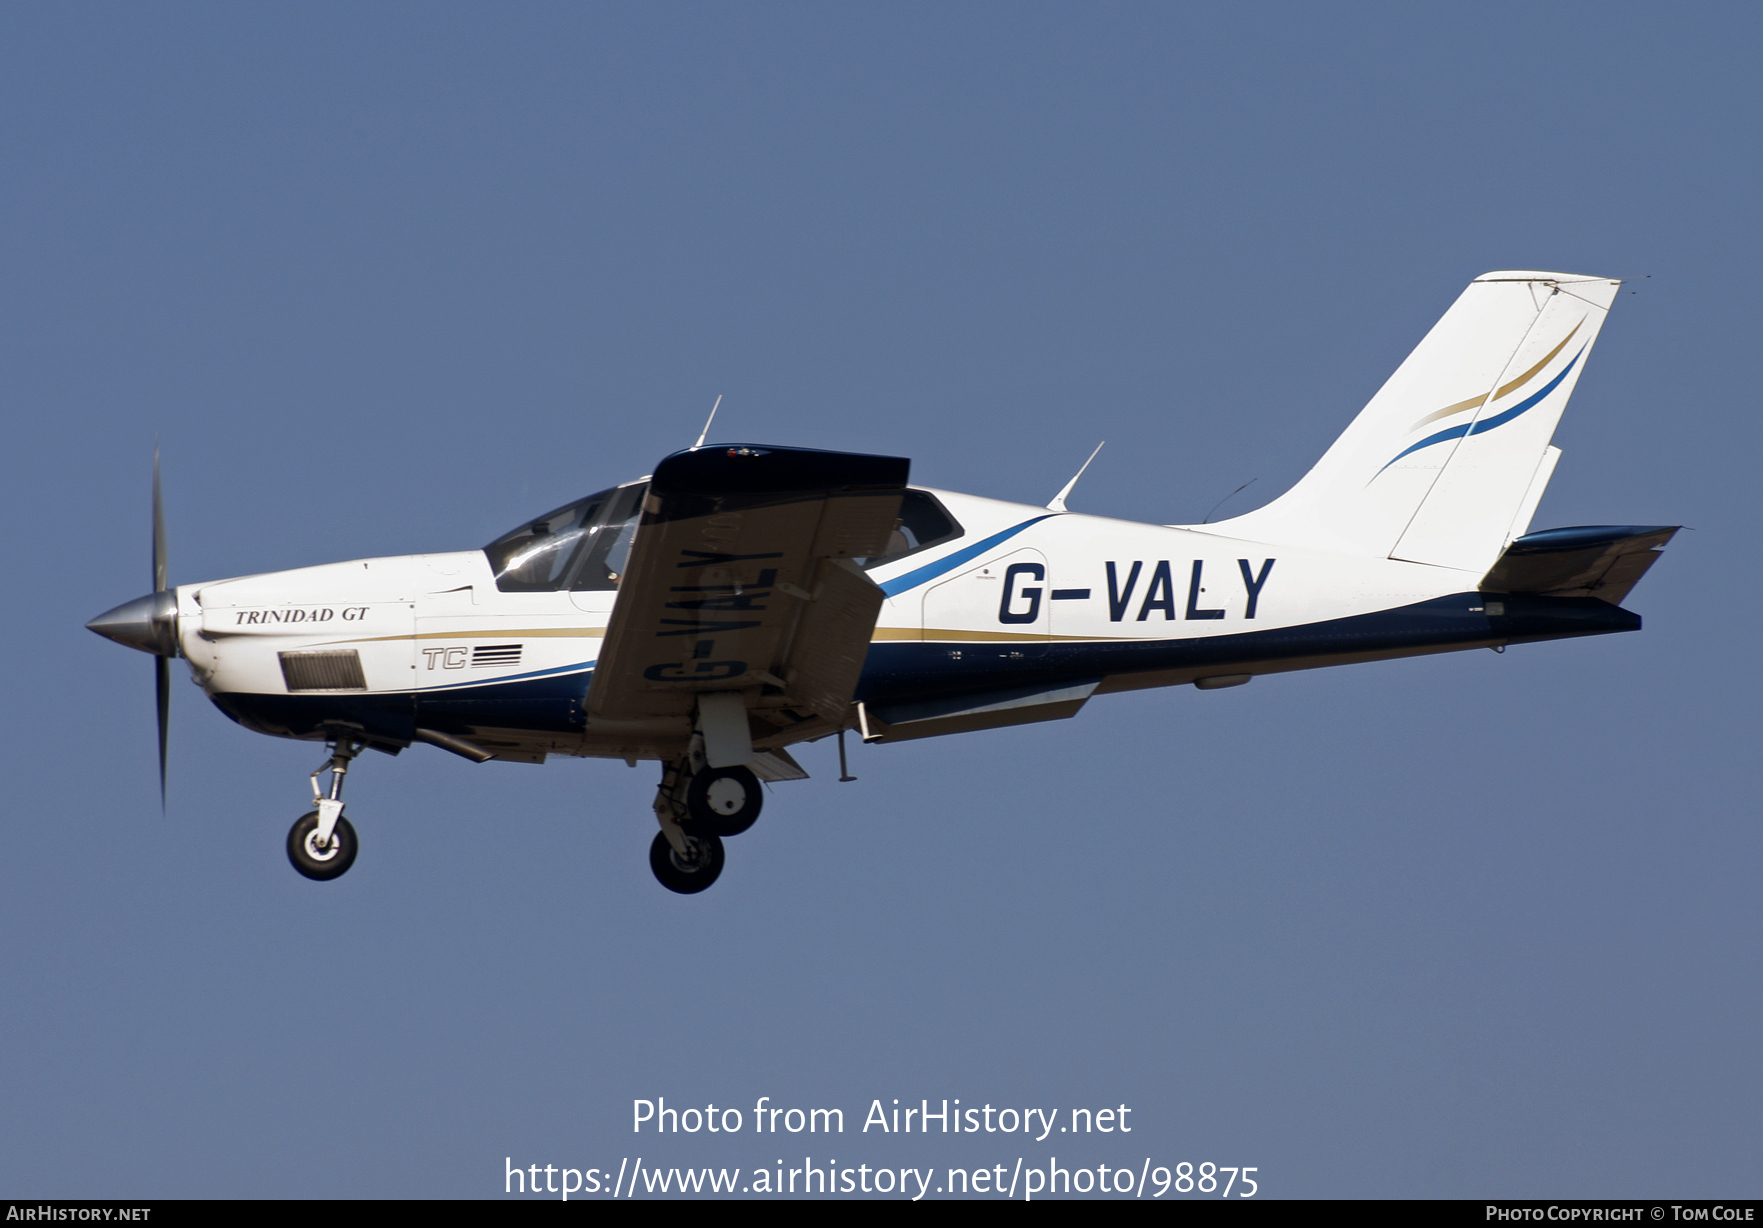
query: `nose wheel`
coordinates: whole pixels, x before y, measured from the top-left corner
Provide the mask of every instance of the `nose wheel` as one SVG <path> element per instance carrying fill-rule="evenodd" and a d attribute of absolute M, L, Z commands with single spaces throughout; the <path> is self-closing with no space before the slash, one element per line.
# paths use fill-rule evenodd
<path fill-rule="evenodd" d="M 296 821 L 288 835 L 287 850 L 290 861 L 296 871 L 309 879 L 327 881 L 339 877 L 352 866 L 359 848 L 354 828 L 343 815 L 342 788 L 349 764 L 364 746 L 346 738 L 333 743 L 331 757 L 311 774 L 314 808 Z M 318 777 L 328 770 L 331 774 L 328 797 L 319 790 Z"/>
<path fill-rule="evenodd" d="M 355 830 L 346 818 L 338 816 L 328 841 L 321 845 L 318 840 L 320 813 L 316 809 L 298 819 L 288 834 L 287 847 L 289 859 L 296 870 L 309 879 L 325 881 L 339 877 L 349 869 L 356 857 L 358 846 Z"/>

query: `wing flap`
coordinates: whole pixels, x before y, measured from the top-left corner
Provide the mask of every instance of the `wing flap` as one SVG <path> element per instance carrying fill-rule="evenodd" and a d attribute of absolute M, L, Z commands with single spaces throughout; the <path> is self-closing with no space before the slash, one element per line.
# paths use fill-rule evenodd
<path fill-rule="evenodd" d="M 883 591 L 846 558 L 822 558 L 818 565 L 812 599 L 806 604 L 783 677 L 789 694 L 824 720 L 837 724 L 842 722 L 861 673 L 875 625 L 885 599 Z"/>

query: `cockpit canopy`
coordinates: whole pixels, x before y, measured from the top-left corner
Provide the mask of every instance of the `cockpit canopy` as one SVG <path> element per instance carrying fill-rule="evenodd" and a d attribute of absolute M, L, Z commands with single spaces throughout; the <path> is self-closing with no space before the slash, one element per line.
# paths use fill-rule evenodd
<path fill-rule="evenodd" d="M 648 483 L 640 482 L 596 493 L 521 525 L 484 548 L 501 592 L 535 592 L 615 590 L 624 571 L 641 514 Z M 925 491 L 907 489 L 903 495 L 899 520 L 884 555 L 855 560 L 867 570 L 962 536 L 964 531 L 936 498 Z"/>
<path fill-rule="evenodd" d="M 485 548 L 499 590 L 506 592 L 615 590 L 624 569 L 640 516 L 646 481 L 598 492 L 519 526 Z"/>

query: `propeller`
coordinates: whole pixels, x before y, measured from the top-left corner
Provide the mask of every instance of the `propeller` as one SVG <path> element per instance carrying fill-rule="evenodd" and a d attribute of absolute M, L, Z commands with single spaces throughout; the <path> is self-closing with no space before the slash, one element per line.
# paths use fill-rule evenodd
<path fill-rule="evenodd" d="M 167 588 L 167 555 L 158 448 L 155 443 L 153 466 L 152 548 L 153 589 L 150 594 L 127 602 L 86 623 L 89 629 L 113 641 L 154 655 L 159 764 L 162 810 L 166 803 L 169 716 L 171 683 L 170 660 L 179 654 L 176 595 Z"/>
<path fill-rule="evenodd" d="M 162 814 L 166 807 L 169 713 L 171 686 L 170 657 L 161 653 L 155 653 L 155 672 L 159 777 L 161 789 Z M 167 549 L 161 489 L 159 448 L 156 440 L 153 461 L 152 551 L 153 587 L 157 607 L 159 595 L 167 592 Z M 175 650 L 175 596 L 172 600 L 173 638 Z"/>

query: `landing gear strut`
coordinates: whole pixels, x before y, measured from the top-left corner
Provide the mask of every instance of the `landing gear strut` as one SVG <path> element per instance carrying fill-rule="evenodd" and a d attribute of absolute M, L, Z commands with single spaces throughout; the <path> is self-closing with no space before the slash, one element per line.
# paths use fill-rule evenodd
<path fill-rule="evenodd" d="M 763 803 L 763 789 L 756 775 L 746 766 L 715 768 L 706 765 L 701 753 L 694 753 L 666 765 L 654 806 L 665 831 L 669 818 L 689 836 L 729 837 L 743 833 L 758 819 Z"/>
<path fill-rule="evenodd" d="M 756 776 L 746 767 L 710 768 L 704 761 L 697 739 L 686 757 L 666 764 L 653 807 L 661 828 L 650 849 L 651 868 L 662 885 L 675 892 L 690 894 L 707 889 L 719 875 L 725 862 L 721 838 L 745 832 L 757 818 L 762 804 L 762 789 Z"/>
<path fill-rule="evenodd" d="M 322 881 L 338 878 L 352 866 L 358 850 L 356 833 L 347 819 L 343 817 L 342 788 L 349 764 L 364 746 L 346 737 L 331 744 L 332 756 L 311 774 L 315 808 L 296 821 L 289 833 L 287 847 L 290 862 L 299 873 L 311 879 Z M 331 774 L 328 796 L 321 793 L 317 778 L 328 769 Z"/>

